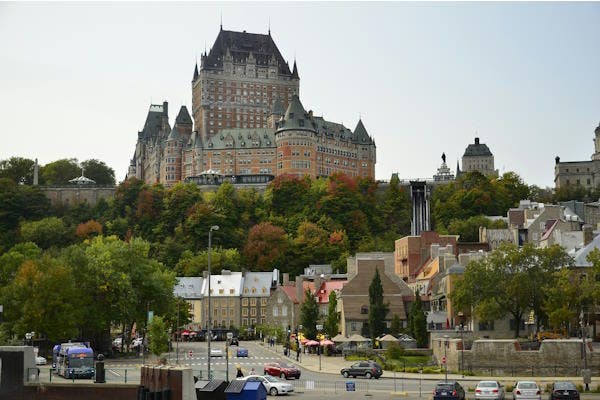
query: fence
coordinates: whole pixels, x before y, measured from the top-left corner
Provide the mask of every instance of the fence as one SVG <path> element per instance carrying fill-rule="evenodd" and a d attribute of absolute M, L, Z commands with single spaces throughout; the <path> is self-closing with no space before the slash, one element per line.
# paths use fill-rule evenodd
<path fill-rule="evenodd" d="M 548 377 L 555 376 L 570 376 L 577 377 L 582 376 L 582 366 L 576 366 L 552 365 L 519 366 L 509 365 L 477 366 L 477 368 L 473 368 L 472 366 L 466 365 L 466 371 L 479 375 L 484 374 L 490 376 L 544 376 Z M 592 368 L 592 373 L 597 373 L 600 372 Z"/>

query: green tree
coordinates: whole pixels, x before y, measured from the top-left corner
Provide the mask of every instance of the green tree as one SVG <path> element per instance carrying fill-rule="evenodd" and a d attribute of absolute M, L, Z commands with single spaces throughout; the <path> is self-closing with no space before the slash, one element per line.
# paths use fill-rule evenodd
<path fill-rule="evenodd" d="M 328 312 L 326 321 L 324 325 L 325 331 L 331 338 L 337 335 L 339 331 L 339 322 L 337 310 L 337 296 L 335 291 L 331 291 L 329 295 L 328 302 Z"/>
<path fill-rule="evenodd" d="M 426 316 L 423 308 L 423 304 L 419 293 L 415 291 L 415 301 L 411 305 L 409 313 L 409 317 L 408 326 L 410 334 L 416 341 L 419 348 L 426 347 L 428 343 L 427 325 Z"/>
<path fill-rule="evenodd" d="M 30 186 L 33 182 L 33 171 L 35 163 L 33 160 L 20 157 L 12 157 L 5 160 L 0 160 L 0 178 L 7 178 L 11 180 L 16 184 L 22 183 Z"/>
<path fill-rule="evenodd" d="M 518 337 L 520 330 L 520 322 L 527 311 L 533 310 L 539 315 L 544 313 L 544 303 L 547 292 L 547 287 L 552 284 L 552 272 L 562 265 L 568 265 L 569 259 L 562 249 L 555 247 L 548 249 L 536 249 L 530 243 L 520 248 L 511 244 L 505 244 L 490 253 L 484 258 L 470 262 L 462 278 L 458 280 L 450 297 L 454 303 L 456 309 L 468 312 L 472 307 L 475 315 L 481 320 L 488 321 L 501 318 L 509 314 L 515 321 L 515 337 Z"/>
<path fill-rule="evenodd" d="M 373 340 L 385 332 L 386 326 L 385 322 L 389 308 L 388 304 L 384 304 L 384 293 L 378 268 L 376 268 L 372 281 L 369 287 L 369 315 L 368 319 L 369 323 L 370 335 Z"/>
<path fill-rule="evenodd" d="M 460 235 L 459 240 L 461 242 L 479 242 L 479 228 L 483 227 L 495 229 L 507 228 L 507 224 L 502 220 L 493 221 L 482 215 L 469 217 L 468 219 L 458 219 L 452 220 L 448 226 L 447 231 L 448 233 L 453 234 Z"/>
<path fill-rule="evenodd" d="M 392 335 L 396 335 L 400 333 L 402 328 L 401 327 L 401 322 L 400 317 L 396 314 L 395 313 L 392 317 L 391 323 L 390 332 Z"/>
<path fill-rule="evenodd" d="M 319 308 L 315 297 L 308 288 L 304 294 L 304 301 L 301 306 L 300 313 L 300 320 L 305 337 L 310 338 L 316 338 L 317 333 L 316 326 L 319 316 Z"/>
<path fill-rule="evenodd" d="M 151 353 L 158 357 L 162 354 L 168 351 L 169 347 L 169 340 L 168 331 L 165 323 L 162 317 L 158 316 L 154 316 L 148 327 L 148 343 L 149 349 Z"/>
<path fill-rule="evenodd" d="M 86 177 L 94 180 L 96 184 L 101 185 L 115 185 L 115 171 L 111 168 L 107 166 L 104 162 L 96 159 L 89 159 L 81 162 L 81 167 L 83 168 L 83 172 Z"/>
<path fill-rule="evenodd" d="M 67 184 L 69 180 L 73 179 L 81 175 L 81 170 L 78 165 L 77 159 L 74 158 L 70 159 L 61 159 L 44 165 L 41 169 L 41 175 L 46 185 L 54 185 Z"/>
<path fill-rule="evenodd" d="M 26 222 L 22 222 L 20 229 L 21 236 L 24 241 L 36 243 L 41 248 L 46 249 L 52 246 L 59 246 L 63 245 L 69 241 L 70 231 L 65 225 L 62 219 L 55 217 L 48 217 L 38 221 Z"/>

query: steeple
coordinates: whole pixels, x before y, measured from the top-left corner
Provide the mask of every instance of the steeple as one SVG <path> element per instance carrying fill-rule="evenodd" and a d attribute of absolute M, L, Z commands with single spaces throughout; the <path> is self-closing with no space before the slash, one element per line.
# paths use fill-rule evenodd
<path fill-rule="evenodd" d="M 198 67 L 197 62 L 196 62 L 193 75 L 193 79 L 192 82 L 196 81 L 196 78 L 197 80 L 199 74 L 198 71 Z"/>
<path fill-rule="evenodd" d="M 292 74 L 292 78 L 299 79 L 298 71 L 296 61 L 294 58 L 293 70 Z"/>

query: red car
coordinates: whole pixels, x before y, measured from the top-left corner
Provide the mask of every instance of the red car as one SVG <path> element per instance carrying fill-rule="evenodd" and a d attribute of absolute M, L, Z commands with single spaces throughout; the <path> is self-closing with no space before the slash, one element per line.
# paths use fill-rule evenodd
<path fill-rule="evenodd" d="M 264 374 L 266 375 L 277 376 L 283 379 L 287 379 L 294 378 L 299 379 L 301 374 L 300 370 L 294 366 L 289 364 L 273 362 L 274 363 L 264 363 Z"/>

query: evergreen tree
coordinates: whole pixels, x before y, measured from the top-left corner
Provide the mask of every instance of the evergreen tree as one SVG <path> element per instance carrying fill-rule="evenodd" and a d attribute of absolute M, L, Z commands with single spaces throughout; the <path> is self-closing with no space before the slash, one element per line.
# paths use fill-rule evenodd
<path fill-rule="evenodd" d="M 385 322 L 389 309 L 388 305 L 383 303 L 383 289 L 380 276 L 378 269 L 377 268 L 369 288 L 369 301 L 370 305 L 369 310 L 369 327 L 371 338 L 374 339 L 384 333 L 386 327 Z"/>
<path fill-rule="evenodd" d="M 303 331 L 306 338 L 310 338 L 312 339 L 316 338 L 316 325 L 318 320 L 319 312 L 318 305 L 314 295 L 311 292 L 308 288 L 305 293 L 305 299 L 301 307 L 300 314 L 300 320 L 303 327 Z"/>
<path fill-rule="evenodd" d="M 401 328 L 401 322 L 399 316 L 396 314 L 395 313 L 392 317 L 391 323 L 390 332 L 392 335 L 396 335 L 400 332 Z"/>
<path fill-rule="evenodd" d="M 336 294 L 333 290 L 329 296 L 328 310 L 328 314 L 326 322 L 324 327 L 327 334 L 331 337 L 333 337 L 338 334 L 339 325 L 338 321 L 337 306 L 337 298 Z"/>
<path fill-rule="evenodd" d="M 408 326 L 410 334 L 417 342 L 417 347 L 426 347 L 428 342 L 427 329 L 427 324 L 426 317 L 425 313 L 423 309 L 423 305 L 419 293 L 415 291 L 415 300 L 411 306 L 409 317 Z"/>

